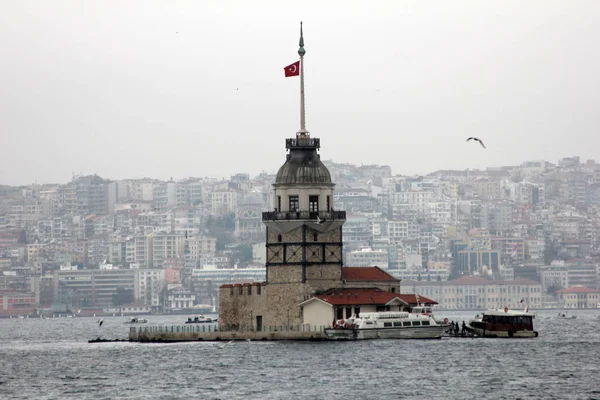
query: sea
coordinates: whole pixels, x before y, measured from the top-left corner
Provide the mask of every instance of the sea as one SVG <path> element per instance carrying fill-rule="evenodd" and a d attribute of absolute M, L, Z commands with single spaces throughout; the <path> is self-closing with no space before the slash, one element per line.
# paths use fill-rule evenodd
<path fill-rule="evenodd" d="M 446 338 L 439 340 L 380 340 L 353 342 L 234 342 L 221 348 L 214 343 L 197 342 L 164 344 L 145 344 L 124 342 L 88 343 L 93 338 L 126 339 L 130 326 L 127 317 L 104 317 L 102 326 L 97 325 L 98 318 L 0 319 L 0 399 L 344 399 L 600 399 L 600 310 L 566 310 L 567 318 L 557 318 L 559 310 L 532 311 L 536 312 L 535 329 L 541 334 L 535 339 Z M 475 311 L 438 311 L 435 317 L 463 323 L 476 315 Z M 181 315 L 151 315 L 148 325 L 182 324 L 188 317 Z"/>

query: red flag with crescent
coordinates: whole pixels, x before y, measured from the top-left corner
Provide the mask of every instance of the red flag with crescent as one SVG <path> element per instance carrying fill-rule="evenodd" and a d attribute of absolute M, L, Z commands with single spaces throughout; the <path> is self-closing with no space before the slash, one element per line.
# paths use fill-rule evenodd
<path fill-rule="evenodd" d="M 289 65 L 284 68 L 285 76 L 286 77 L 298 76 L 300 73 L 300 61 L 296 61 L 295 63 Z"/>

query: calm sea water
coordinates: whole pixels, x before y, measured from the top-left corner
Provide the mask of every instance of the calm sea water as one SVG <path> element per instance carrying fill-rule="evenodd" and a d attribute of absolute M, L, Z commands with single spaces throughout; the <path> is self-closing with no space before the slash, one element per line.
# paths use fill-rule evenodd
<path fill-rule="evenodd" d="M 99 329 L 95 318 L 51 319 L 0 319 L 0 399 L 333 399 L 600 399 L 600 310 L 567 312 L 577 319 L 557 319 L 555 311 L 540 311 L 535 321 L 540 338 L 527 340 L 454 338 L 429 341 L 302 342 L 235 342 L 220 349 L 212 343 L 141 344 L 133 343 L 112 343 L 88 344 L 87 340 L 100 336 L 107 338 L 127 338 L 128 328 L 125 317 L 104 318 L 104 325 Z M 150 324 L 182 323 L 188 316 L 149 316 Z M 474 312 L 437 312 L 438 317 L 461 321 L 473 317 Z"/>

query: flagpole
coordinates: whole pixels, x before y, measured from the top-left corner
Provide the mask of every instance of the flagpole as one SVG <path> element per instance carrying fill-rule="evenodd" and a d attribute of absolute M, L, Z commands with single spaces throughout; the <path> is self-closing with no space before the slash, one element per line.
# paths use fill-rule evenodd
<path fill-rule="evenodd" d="M 303 58 L 305 54 L 302 25 L 302 21 L 300 24 L 300 33 L 299 48 L 298 53 L 300 57 L 300 126 L 300 131 L 298 132 L 299 136 L 306 136 L 308 132 L 307 132 L 305 124 L 305 105 L 304 82 L 304 65 Z"/>

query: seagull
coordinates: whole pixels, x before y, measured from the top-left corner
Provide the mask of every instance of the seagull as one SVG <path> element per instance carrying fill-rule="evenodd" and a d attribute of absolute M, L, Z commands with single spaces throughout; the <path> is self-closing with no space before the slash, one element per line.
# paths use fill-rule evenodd
<path fill-rule="evenodd" d="M 238 89 L 240 88 L 236 88 L 236 91 L 240 90 Z"/>
<path fill-rule="evenodd" d="M 320 219 L 318 215 L 317 217 L 317 221 L 316 224 L 320 224 L 326 221 L 326 219 Z"/>
<path fill-rule="evenodd" d="M 222 345 L 218 345 L 216 346 L 220 349 L 223 349 L 226 345 L 230 344 L 235 340 L 230 340 L 230 341 Z"/>
<path fill-rule="evenodd" d="M 476 137 L 469 137 L 467 140 L 467 142 L 471 140 L 474 140 L 480 143 L 483 148 L 487 148 L 486 147 L 482 141 L 482 140 Z"/>
<path fill-rule="evenodd" d="M 104 321 L 101 319 L 98 321 L 99 327 L 101 327 Z"/>

